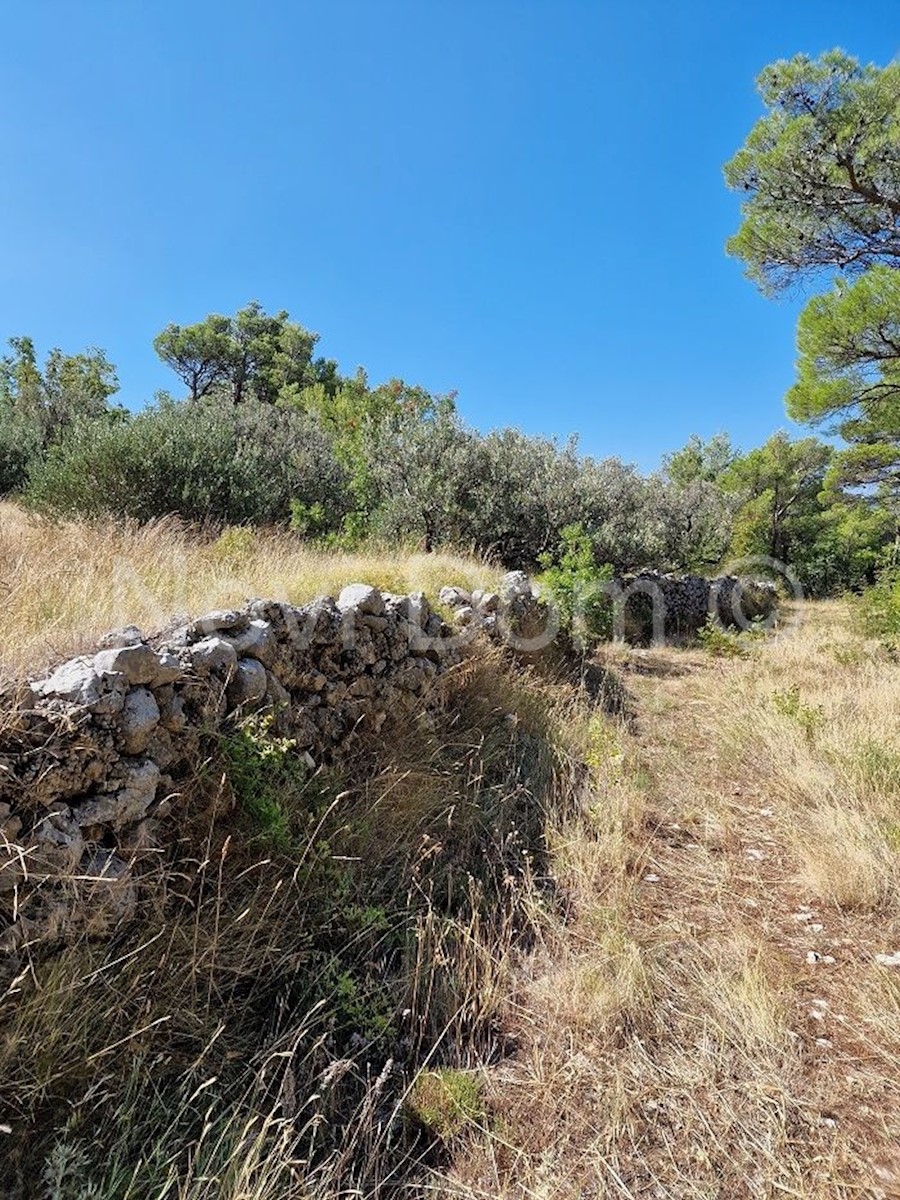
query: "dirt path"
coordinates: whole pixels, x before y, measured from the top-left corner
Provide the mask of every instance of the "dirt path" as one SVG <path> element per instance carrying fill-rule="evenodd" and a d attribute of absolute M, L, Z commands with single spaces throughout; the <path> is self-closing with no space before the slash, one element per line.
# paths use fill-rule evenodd
<path fill-rule="evenodd" d="M 645 928 L 685 935 L 711 946 L 746 947 L 760 977 L 740 980 L 739 991 L 757 986 L 757 996 L 742 996 L 746 1032 L 754 1034 L 760 1067 L 778 1042 L 777 1017 L 783 1020 L 782 1060 L 764 1102 L 778 1107 L 783 1143 L 781 1155 L 768 1138 L 760 1146 L 760 1169 L 768 1153 L 770 1168 L 742 1181 L 747 1195 L 900 1195 L 900 1065 L 896 1054 L 899 1017 L 896 980 L 875 958 L 897 947 L 899 929 L 891 905 L 838 907 L 812 887 L 794 850 L 798 836 L 802 838 L 805 800 L 799 766 L 773 761 L 759 702 L 760 690 L 776 703 L 799 684 L 781 682 L 777 647 L 762 646 L 752 662 L 716 660 L 699 651 L 633 651 L 624 665 L 639 706 L 634 751 L 652 774 L 651 803 L 644 817 L 647 831 L 646 865 L 632 917 Z M 844 706 L 867 681 L 843 670 L 819 645 L 834 615 L 824 608 L 802 635 L 803 703 L 811 711 Z M 790 730 L 804 754 L 827 760 L 829 748 L 804 734 L 801 714 L 800 730 Z M 687 1017 L 697 989 L 681 987 L 670 990 L 669 1000 Z M 705 982 L 713 988 L 734 982 L 711 971 Z M 709 1133 L 727 1147 L 727 1130 L 710 1126 Z M 840 847 L 828 856 L 840 870 Z M 791 1171 L 791 1159 L 806 1164 L 803 1171 Z M 744 1081 L 753 1084 L 755 1072 L 749 1069 Z"/>
<path fill-rule="evenodd" d="M 839 605 L 821 605 L 791 637 L 754 646 L 748 658 L 717 659 L 702 650 L 631 650 L 614 659 L 635 701 L 635 713 L 598 784 L 587 822 L 557 848 L 560 876 L 573 897 L 573 917 L 515 996 L 510 1018 L 522 1047 L 516 1061 L 495 1073 L 489 1090 L 505 1136 L 467 1181 L 471 1194 L 715 1200 L 900 1198 L 900 968 L 877 958 L 900 950 L 898 850 L 900 841 L 900 668 L 854 636 Z"/>

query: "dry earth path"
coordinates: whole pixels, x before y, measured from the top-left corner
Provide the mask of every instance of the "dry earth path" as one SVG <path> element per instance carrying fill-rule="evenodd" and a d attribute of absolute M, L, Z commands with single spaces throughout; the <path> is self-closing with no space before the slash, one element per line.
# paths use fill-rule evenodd
<path fill-rule="evenodd" d="M 747 657 L 717 658 L 702 649 L 629 650 L 614 657 L 635 702 L 632 721 L 595 734 L 596 777 L 581 821 L 556 832 L 557 877 L 572 900 L 567 918 L 544 942 L 515 988 L 508 1019 L 521 1047 L 514 1060 L 488 1073 L 493 1132 L 457 1156 L 453 1186 L 470 1195 L 742 1200 L 900 1198 L 900 668 L 885 651 L 854 634 L 843 605 L 808 606 L 801 625 L 780 637 L 750 645 Z"/>

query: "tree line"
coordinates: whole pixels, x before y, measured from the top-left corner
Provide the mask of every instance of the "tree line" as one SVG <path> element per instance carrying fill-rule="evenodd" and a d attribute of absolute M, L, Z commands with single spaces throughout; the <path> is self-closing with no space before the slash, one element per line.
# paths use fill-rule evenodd
<path fill-rule="evenodd" d="M 231 316 L 212 314 L 192 325 L 170 324 L 153 339 L 156 351 L 179 381 L 179 397 L 164 393 L 134 415 L 116 403 L 116 368 L 98 348 L 71 355 L 54 348 L 41 364 L 29 337 L 13 337 L 0 363 L 0 489 L 48 513 L 151 518 L 173 513 L 198 521 L 292 525 L 299 535 L 341 547 L 375 536 L 429 548 L 450 543 L 492 554 L 507 565 L 526 568 L 560 562 L 577 544 L 579 560 L 621 571 L 643 569 L 712 571 L 731 560 L 764 555 L 790 565 L 810 593 L 827 594 L 867 586 L 895 555 L 900 464 L 900 138 L 900 66 L 867 67 L 837 50 L 816 59 L 801 56 L 767 67 L 758 80 L 766 111 L 725 170 L 726 182 L 743 195 L 742 224 L 727 246 L 766 293 L 838 272 L 830 291 L 812 296 L 799 318 L 797 381 L 786 397 L 788 414 L 836 436 L 840 443 L 776 433 L 761 446 L 740 452 L 723 433 L 705 442 L 694 435 L 648 476 L 617 459 L 580 455 L 576 442 L 527 436 L 512 427 L 481 434 L 463 422 L 452 395 L 437 395 L 397 379 L 373 386 L 362 369 L 348 376 L 318 351 L 319 337 L 281 311 L 269 314 L 254 302 Z"/>
<path fill-rule="evenodd" d="M 40 364 L 30 338 L 13 338 L 0 364 L 0 488 L 44 512 L 89 517 L 110 514 L 144 521 L 172 513 L 193 521 L 290 525 L 299 535 L 344 548 L 375 537 L 430 548 L 450 543 L 493 555 L 508 566 L 532 568 L 560 561 L 576 538 L 581 554 L 618 572 L 643 569 L 713 572 L 731 560 L 764 555 L 791 564 L 812 593 L 866 586 L 892 547 L 896 530 L 891 508 L 828 483 L 838 451 L 815 438 L 793 440 L 778 432 L 762 446 L 740 454 L 723 433 L 705 442 L 695 436 L 647 476 L 614 457 L 600 459 L 580 454 L 574 438 L 562 443 L 507 428 L 481 434 L 462 421 L 452 395 L 437 395 L 397 379 L 372 386 L 363 371 L 343 377 L 334 362 L 316 355 L 318 337 L 280 312 L 270 315 L 253 303 L 231 317 L 212 315 L 191 326 L 168 325 L 154 343 L 187 392 L 178 400 L 165 393 L 136 414 L 114 403 L 118 385 L 114 364 L 97 348 L 70 355 L 54 348 Z"/>

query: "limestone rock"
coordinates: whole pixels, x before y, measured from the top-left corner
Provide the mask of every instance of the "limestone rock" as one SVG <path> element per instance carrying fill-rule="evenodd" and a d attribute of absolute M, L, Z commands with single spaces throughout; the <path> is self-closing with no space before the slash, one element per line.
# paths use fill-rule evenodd
<path fill-rule="evenodd" d="M 65 874 L 74 870 L 81 858 L 84 847 L 84 841 L 78 824 L 67 808 L 49 814 L 37 823 L 28 838 L 27 869 L 29 875 L 36 877 Z"/>
<path fill-rule="evenodd" d="M 472 595 L 459 586 L 445 586 L 440 589 L 438 596 L 440 603 L 450 608 L 458 608 L 472 603 Z"/>
<path fill-rule="evenodd" d="M 257 660 L 267 668 L 273 665 L 277 651 L 277 643 L 271 626 L 268 622 L 258 619 L 250 619 L 247 628 L 234 637 L 229 638 L 238 656 Z"/>
<path fill-rule="evenodd" d="M 57 698 L 101 714 L 115 713 L 122 707 L 128 682 L 124 674 L 97 667 L 95 660 L 85 657 L 79 657 L 61 664 L 48 678 L 34 682 L 31 687 L 38 697 Z"/>
<path fill-rule="evenodd" d="M 160 661 L 156 653 L 146 644 L 134 644 L 100 651 L 94 658 L 94 665 L 98 672 L 122 674 L 130 685 L 147 685 L 157 682 L 161 669 Z"/>
<path fill-rule="evenodd" d="M 202 678 L 212 673 L 221 674 L 228 674 L 236 668 L 238 656 L 233 644 L 224 638 L 216 636 L 211 636 L 199 641 L 190 647 L 189 653 L 191 665 L 196 674 Z"/>
<path fill-rule="evenodd" d="M 501 600 L 508 602 L 517 599 L 531 599 L 535 594 L 527 573 L 520 571 L 512 571 L 502 577 L 499 587 L 499 593 Z"/>
<path fill-rule="evenodd" d="M 179 733 L 185 728 L 187 721 L 183 698 L 170 687 L 165 687 L 154 692 L 159 709 L 161 726 L 171 733 Z"/>
<path fill-rule="evenodd" d="M 385 610 L 384 599 L 379 589 L 373 586 L 357 583 L 343 588 L 337 600 L 337 606 L 343 612 L 354 609 L 363 614 L 369 614 L 375 616 L 382 616 Z"/>
<path fill-rule="evenodd" d="M 144 641 L 143 632 L 136 626 L 132 624 L 119 629 L 113 630 L 106 633 L 98 640 L 98 649 L 116 649 L 139 644 Z"/>
<path fill-rule="evenodd" d="M 231 677 L 227 690 L 228 701 L 231 707 L 245 709 L 256 707 L 265 699 L 268 683 L 266 670 L 262 663 L 252 658 L 244 658 L 239 661 Z"/>
<path fill-rule="evenodd" d="M 156 789 L 160 776 L 160 770 L 157 764 L 147 759 L 138 760 L 127 770 L 124 786 L 116 792 L 98 795 L 82 804 L 75 812 L 76 823 L 82 827 L 98 824 L 108 824 L 115 830 L 141 819 L 155 798 Z"/>
<path fill-rule="evenodd" d="M 144 752 L 154 731 L 160 720 L 160 709 L 152 692 L 144 687 L 137 687 L 130 690 L 126 696 L 122 711 L 119 717 L 119 725 L 122 741 L 122 748 L 127 755 L 134 755 Z"/>
<path fill-rule="evenodd" d="M 238 610 L 215 610 L 191 622 L 188 627 L 189 635 L 201 639 L 217 632 L 227 632 L 232 635 L 245 630 L 248 626 L 250 618 L 246 612 Z"/>

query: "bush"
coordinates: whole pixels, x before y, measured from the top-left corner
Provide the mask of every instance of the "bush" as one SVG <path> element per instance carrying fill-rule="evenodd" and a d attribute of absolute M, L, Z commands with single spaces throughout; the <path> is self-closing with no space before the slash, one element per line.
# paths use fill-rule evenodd
<path fill-rule="evenodd" d="M 404 1105 L 405 1114 L 442 1142 L 449 1142 L 471 1124 L 482 1121 L 484 1114 L 481 1081 L 471 1073 L 449 1068 L 422 1071 L 414 1080 Z"/>
<path fill-rule="evenodd" d="M 274 731 L 271 717 L 250 717 L 240 723 L 221 743 L 229 780 L 241 813 L 250 826 L 254 836 L 276 849 L 289 849 L 295 809 L 304 807 L 310 773 L 307 757 L 300 753 L 295 740 L 277 735 Z"/>
<path fill-rule="evenodd" d="M 613 577 L 612 568 L 607 564 L 596 566 L 593 542 L 580 524 L 564 527 L 561 533 L 562 549 L 555 558 L 548 554 L 540 558 L 545 570 L 538 580 L 557 608 L 562 628 L 568 632 L 575 644 L 584 650 L 597 642 L 611 638 L 613 630 L 613 601 L 603 586 Z"/>
<path fill-rule="evenodd" d="M 859 629 L 865 636 L 876 638 L 893 647 L 900 641 L 900 567 L 893 567 L 881 573 L 877 583 L 860 597 L 856 605 L 856 616 Z"/>
<path fill-rule="evenodd" d="M 710 617 L 705 626 L 698 631 L 698 640 L 705 650 L 713 657 L 732 658 L 744 658 L 748 657 L 749 652 L 744 643 L 736 633 L 724 629 L 714 618 Z"/>
<path fill-rule="evenodd" d="M 60 444 L 51 448 L 45 461 L 32 466 L 26 497 L 43 510 L 88 516 L 109 513 L 146 520 L 173 513 L 188 519 L 282 524 L 290 519 L 292 501 L 323 506 L 336 527 L 345 509 L 344 474 L 333 455 L 327 439 L 304 414 L 250 401 L 237 407 L 216 398 L 178 404 L 168 400 L 118 423 L 92 421 L 78 423 Z"/>
<path fill-rule="evenodd" d="M 8 406 L 4 404 L 0 410 L 0 495 L 20 491 L 27 481 L 29 468 L 40 456 L 43 442 L 42 430 L 37 422 L 29 420 Z"/>

